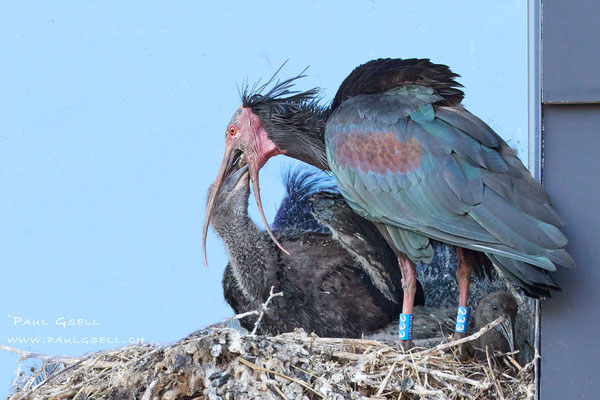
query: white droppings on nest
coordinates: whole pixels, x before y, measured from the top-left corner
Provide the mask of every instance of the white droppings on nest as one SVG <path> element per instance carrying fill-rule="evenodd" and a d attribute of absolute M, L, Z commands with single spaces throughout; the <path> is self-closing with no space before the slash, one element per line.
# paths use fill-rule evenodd
<path fill-rule="evenodd" d="M 228 351 L 232 353 L 241 353 L 242 349 L 242 343 L 241 338 L 242 336 L 240 332 L 236 331 L 232 336 L 231 341 L 228 345 Z"/>
<path fill-rule="evenodd" d="M 216 344 L 212 346 L 211 349 L 210 353 L 213 358 L 215 358 L 221 355 L 222 350 L 222 346 L 220 344 Z"/>
<path fill-rule="evenodd" d="M 331 379 L 332 383 L 337 384 L 343 381 L 344 379 L 344 375 L 340 373 L 334 373 L 333 375 L 332 373 Z"/>

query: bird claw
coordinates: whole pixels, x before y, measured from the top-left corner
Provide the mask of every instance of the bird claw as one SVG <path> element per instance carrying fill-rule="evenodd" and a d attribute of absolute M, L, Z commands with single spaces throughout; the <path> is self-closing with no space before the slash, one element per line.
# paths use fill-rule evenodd
<path fill-rule="evenodd" d="M 455 347 L 456 349 L 455 354 L 458 360 L 462 362 L 464 362 L 468 359 L 470 358 L 468 347 L 466 343 L 464 343 Z M 458 332 L 454 332 L 452 336 L 452 340 L 457 340 L 462 339 L 468 335 L 466 333 Z"/>
<path fill-rule="evenodd" d="M 405 351 L 407 351 L 415 347 L 415 346 L 412 340 L 400 340 L 400 347 Z"/>
<path fill-rule="evenodd" d="M 452 340 L 457 340 L 465 338 L 467 336 L 466 333 L 462 332 L 454 332 L 452 335 Z"/>

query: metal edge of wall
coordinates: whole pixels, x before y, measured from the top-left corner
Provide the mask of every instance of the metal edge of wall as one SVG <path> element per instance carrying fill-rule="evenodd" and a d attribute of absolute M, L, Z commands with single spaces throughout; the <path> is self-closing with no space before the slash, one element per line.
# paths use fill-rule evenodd
<path fill-rule="evenodd" d="M 527 36 L 528 58 L 528 167 L 535 179 L 542 182 L 542 169 L 543 165 L 542 138 L 542 54 L 542 0 L 528 0 L 527 22 L 528 30 Z M 535 399 L 540 400 L 540 372 L 541 306 L 539 300 L 534 300 L 535 316 L 534 334 L 535 380 Z"/>

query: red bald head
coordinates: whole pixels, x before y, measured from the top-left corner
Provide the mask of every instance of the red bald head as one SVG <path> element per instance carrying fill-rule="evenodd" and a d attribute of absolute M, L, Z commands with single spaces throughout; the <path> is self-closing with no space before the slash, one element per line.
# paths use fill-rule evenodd
<path fill-rule="evenodd" d="M 259 181 L 259 171 L 271 157 L 285 153 L 269 139 L 267 132 L 258 116 L 248 107 L 239 107 L 234 114 L 226 128 L 225 147 L 225 154 L 219 171 L 208 200 L 203 231 L 203 245 L 204 261 L 207 265 L 206 250 L 206 237 L 216 196 L 227 176 L 247 163 L 257 205 L 262 219 L 271 238 L 283 251 L 288 253 L 279 243 L 270 229 L 265 217 L 260 196 Z"/>
<path fill-rule="evenodd" d="M 245 154 L 248 164 L 253 164 L 257 171 L 265 164 L 270 157 L 284 153 L 269 138 L 267 132 L 258 116 L 249 108 L 243 107 L 238 107 L 227 127 L 226 136 L 226 153 L 229 147 L 235 148 L 240 150 Z"/>

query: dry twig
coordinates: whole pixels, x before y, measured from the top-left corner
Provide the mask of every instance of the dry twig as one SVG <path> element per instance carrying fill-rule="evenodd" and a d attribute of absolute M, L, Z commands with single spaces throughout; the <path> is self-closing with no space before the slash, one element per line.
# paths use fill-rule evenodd
<path fill-rule="evenodd" d="M 283 292 L 274 293 L 274 287 L 272 286 L 270 290 L 270 293 L 268 298 L 265 303 L 263 303 L 257 320 L 255 323 L 254 327 L 250 335 L 255 337 L 258 327 L 259 327 L 263 317 L 268 308 L 268 306 L 273 299 L 274 298 L 283 296 Z"/>

